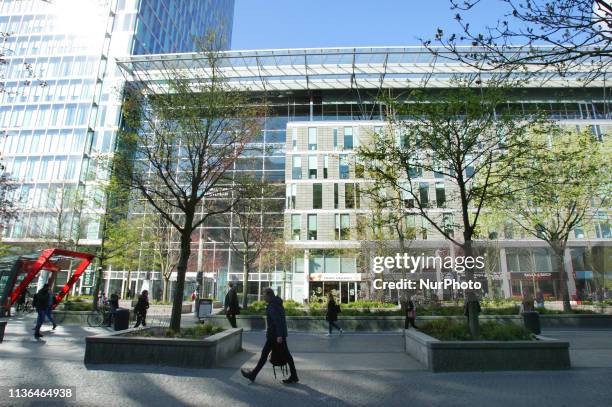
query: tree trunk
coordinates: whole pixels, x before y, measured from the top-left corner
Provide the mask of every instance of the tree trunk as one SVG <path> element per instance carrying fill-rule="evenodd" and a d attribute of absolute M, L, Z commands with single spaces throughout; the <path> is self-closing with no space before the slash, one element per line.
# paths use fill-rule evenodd
<path fill-rule="evenodd" d="M 191 232 L 186 229 L 181 233 L 180 244 L 180 256 L 176 267 L 177 269 L 177 279 L 175 289 L 175 295 L 173 301 L 170 324 L 169 328 L 173 331 L 178 333 L 180 330 L 183 298 L 184 292 L 184 286 L 187 267 L 191 249 Z"/>
<path fill-rule="evenodd" d="M 479 300 L 474 290 L 469 289 L 464 292 L 466 304 L 467 318 L 468 327 L 472 338 L 479 338 L 479 317 L 480 309 Z M 464 251 L 464 258 L 473 257 L 472 241 L 466 239 L 463 247 Z M 465 272 L 466 280 L 473 280 L 474 276 L 473 267 L 466 267 Z"/>
<path fill-rule="evenodd" d="M 559 273 L 560 288 L 563 306 L 563 310 L 565 313 L 569 313 L 572 311 L 569 294 L 567 283 L 568 278 L 568 274 L 565 267 L 564 256 L 565 248 L 563 244 L 553 245 L 553 255 L 555 264 L 557 269 Z"/>
<path fill-rule="evenodd" d="M 248 281 L 249 271 L 248 254 L 244 253 L 246 254 L 243 254 L 243 290 L 242 309 L 246 309 L 248 305 Z"/>
<path fill-rule="evenodd" d="M 95 279 L 96 279 L 92 295 L 93 295 L 93 309 L 96 310 L 98 309 L 98 297 L 103 277 L 103 268 L 101 262 L 96 270 Z"/>
<path fill-rule="evenodd" d="M 163 287 L 162 298 L 162 302 L 166 302 L 168 299 L 168 292 L 169 282 L 169 278 L 163 277 Z"/>

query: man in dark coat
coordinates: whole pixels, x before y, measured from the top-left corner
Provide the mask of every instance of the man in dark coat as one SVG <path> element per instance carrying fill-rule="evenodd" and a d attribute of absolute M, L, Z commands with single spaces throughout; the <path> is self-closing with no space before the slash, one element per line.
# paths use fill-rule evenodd
<path fill-rule="evenodd" d="M 37 340 L 44 335 L 40 335 L 40 329 L 45 319 L 46 312 L 50 301 L 49 286 L 50 285 L 46 284 L 35 294 L 33 301 L 33 305 L 37 312 L 37 323 L 36 323 L 34 336 Z"/>
<path fill-rule="evenodd" d="M 148 294 L 148 290 L 143 290 L 141 295 L 139 296 L 137 304 L 134 308 L 134 312 L 136 313 L 137 320 L 134 328 L 138 327 L 142 323 L 143 326 L 146 326 L 146 318 L 147 310 L 149 307 Z"/>
<path fill-rule="evenodd" d="M 328 298 L 326 317 L 326 321 L 328 322 L 328 326 L 329 330 L 327 336 L 332 336 L 332 327 L 335 327 L 342 335 L 343 331 L 342 328 L 340 328 L 336 322 L 338 319 L 338 315 L 340 308 L 336 303 L 333 294 L 329 291 Z"/>
<path fill-rule="evenodd" d="M 224 304 L 224 311 L 229 322 L 232 328 L 237 328 L 236 319 L 236 315 L 239 314 L 240 310 L 238 298 L 233 282 L 229 281 L 228 284 L 229 289 L 225 297 Z"/>
<path fill-rule="evenodd" d="M 282 346 L 282 351 L 286 352 L 288 365 L 290 370 L 290 377 L 282 381 L 285 384 L 297 383 L 299 381 L 294 362 L 287 345 L 287 327 L 284 308 L 282 299 L 274 294 L 274 291 L 270 288 L 264 289 L 264 299 L 267 303 L 266 312 L 267 325 L 266 336 L 266 342 L 262 350 L 261 356 L 256 366 L 253 370 L 241 369 L 241 374 L 252 382 L 254 382 L 257 375 L 264 366 L 273 347 L 277 345 Z"/>

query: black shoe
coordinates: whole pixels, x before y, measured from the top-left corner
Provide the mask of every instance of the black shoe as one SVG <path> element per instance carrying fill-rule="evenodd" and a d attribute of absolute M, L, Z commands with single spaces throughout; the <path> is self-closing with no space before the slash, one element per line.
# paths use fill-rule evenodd
<path fill-rule="evenodd" d="M 289 378 L 282 380 L 283 384 L 288 384 L 297 383 L 299 382 L 299 378 L 296 376 L 290 376 Z"/>
<path fill-rule="evenodd" d="M 44 336 L 41 334 L 36 334 L 34 335 L 35 339 L 38 339 Z"/>
<path fill-rule="evenodd" d="M 53 328 L 51 329 L 55 330 L 57 326 L 58 325 L 54 323 L 53 326 Z"/>
<path fill-rule="evenodd" d="M 247 369 L 242 368 L 241 370 L 241 374 L 252 382 L 254 382 L 256 377 L 257 376 L 253 375 L 252 371 Z"/>

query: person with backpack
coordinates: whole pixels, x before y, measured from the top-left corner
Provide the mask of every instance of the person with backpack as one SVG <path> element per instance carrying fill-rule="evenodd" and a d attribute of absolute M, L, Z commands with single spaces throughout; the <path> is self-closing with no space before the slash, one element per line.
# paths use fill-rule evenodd
<path fill-rule="evenodd" d="M 409 297 L 406 302 L 405 305 L 405 322 L 404 329 L 409 329 L 410 325 L 411 326 L 416 329 L 415 323 L 416 315 L 416 306 L 414 300 L 413 302 L 413 298 Z"/>
<path fill-rule="evenodd" d="M 225 297 L 224 304 L 224 311 L 229 322 L 232 328 L 237 328 L 236 315 L 240 313 L 240 308 L 237 294 L 232 281 L 228 282 L 228 291 Z"/>
<path fill-rule="evenodd" d="M 34 295 L 33 304 L 37 312 L 37 320 L 36 325 L 34 331 L 34 338 L 38 339 L 44 336 L 40 332 L 40 328 L 44 322 L 47 309 L 50 299 L 49 288 L 49 284 L 44 284 L 44 286 Z"/>
<path fill-rule="evenodd" d="M 268 355 L 272 352 L 273 365 L 280 365 L 289 364 L 290 376 L 282 381 L 285 385 L 299 382 L 293 358 L 287 346 L 287 327 L 284 307 L 282 299 L 275 295 L 274 291 L 270 288 L 264 289 L 264 299 L 267 304 L 266 311 L 266 320 L 267 324 L 266 337 L 266 341 L 261 353 L 261 356 L 255 368 L 251 370 L 245 369 L 241 369 L 241 374 L 252 382 L 254 382 L 257 375 L 267 361 Z"/>
<path fill-rule="evenodd" d="M 143 327 L 146 327 L 146 318 L 147 310 L 149 307 L 148 294 L 148 290 L 143 290 L 141 294 L 138 299 L 136 306 L 134 307 L 134 311 L 136 315 L 137 320 L 134 328 L 138 327 L 142 323 Z"/>
<path fill-rule="evenodd" d="M 339 332 L 341 336 L 343 332 L 342 328 L 338 326 L 336 322 L 338 319 L 338 315 L 341 311 L 340 305 L 337 304 L 333 295 L 332 292 L 329 292 L 328 297 L 327 309 L 326 316 L 326 320 L 328 323 L 329 330 L 326 336 L 332 336 L 332 327 L 336 328 Z"/>

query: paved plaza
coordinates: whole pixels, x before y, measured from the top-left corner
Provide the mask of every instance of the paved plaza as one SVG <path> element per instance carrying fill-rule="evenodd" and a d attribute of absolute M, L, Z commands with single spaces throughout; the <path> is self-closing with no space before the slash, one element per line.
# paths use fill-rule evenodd
<path fill-rule="evenodd" d="M 272 406 L 366 406 L 373 405 L 396 406 L 566 406 L 587 405 L 604 406 L 612 403 L 612 330 L 548 330 L 544 335 L 570 341 L 573 369 L 569 371 L 455 373 L 431 373 L 403 352 L 403 337 L 397 333 L 349 333 L 328 338 L 322 333 L 290 333 L 288 343 L 294 355 L 301 382 L 293 386 L 282 385 L 267 365 L 253 385 L 240 376 L 239 367 L 253 367 L 264 339 L 264 332 L 244 332 L 244 352 L 228 360 L 220 368 L 207 370 L 128 365 L 107 365 L 85 366 L 83 360 L 85 336 L 103 333 L 107 328 L 92 328 L 72 325 L 60 326 L 52 333 L 49 327 L 43 329 L 44 339 L 38 342 L 31 337 L 32 319 L 10 320 L 4 342 L 0 346 L 0 386 L 39 387 L 77 386 L 77 400 L 72 405 L 113 406 L 247 406 L 251 405 Z M 3 393 L 0 397 L 0 405 L 37 405 L 30 403 L 14 403 Z"/>

